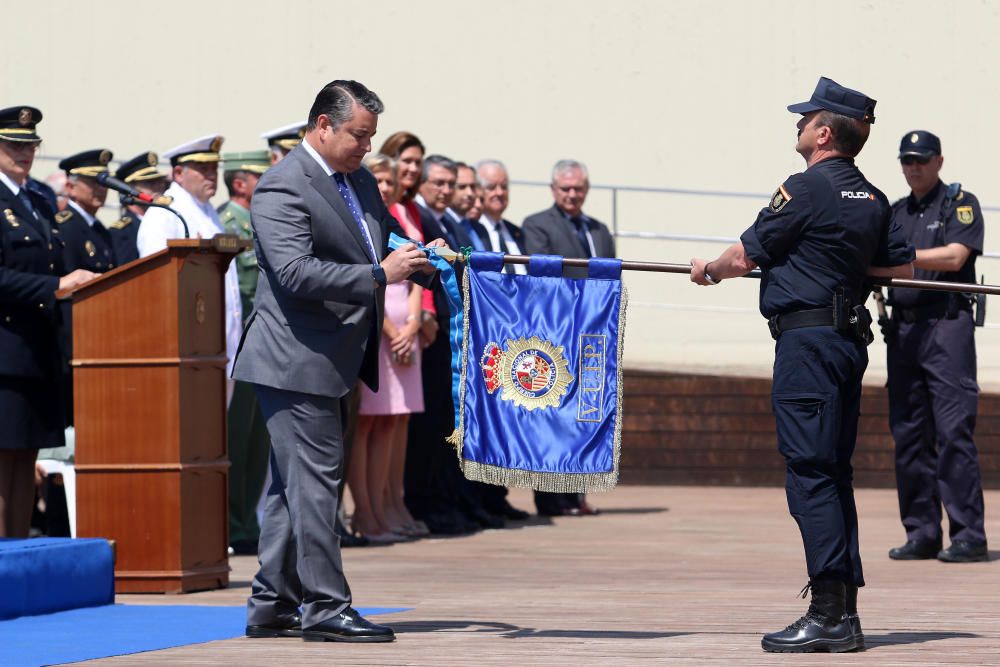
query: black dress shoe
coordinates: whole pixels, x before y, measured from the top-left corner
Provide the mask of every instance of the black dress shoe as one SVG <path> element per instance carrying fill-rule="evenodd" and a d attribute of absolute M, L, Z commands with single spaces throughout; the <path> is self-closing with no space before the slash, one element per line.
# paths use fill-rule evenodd
<path fill-rule="evenodd" d="M 302 637 L 301 616 L 297 613 L 291 616 L 280 617 L 273 622 L 265 625 L 247 625 L 245 629 L 246 636 L 252 638 Z"/>
<path fill-rule="evenodd" d="M 936 557 L 941 549 L 941 541 L 908 540 L 904 545 L 891 549 L 888 554 L 890 559 L 899 560 L 913 560 L 932 559 Z"/>
<path fill-rule="evenodd" d="M 474 522 L 484 529 L 500 529 L 505 527 L 506 523 L 503 517 L 490 513 L 481 507 L 473 507 L 464 510 L 464 514 L 469 520 Z"/>
<path fill-rule="evenodd" d="M 393 630 L 389 627 L 376 624 L 366 620 L 352 608 L 349 607 L 336 616 L 311 627 L 302 630 L 301 634 L 304 641 L 313 642 L 333 641 L 352 642 L 389 642 L 394 641 L 395 637 Z"/>
<path fill-rule="evenodd" d="M 455 512 L 447 512 L 427 515 L 422 518 L 428 529 L 432 535 L 464 535 L 473 533 L 480 530 L 479 524 L 473 522 Z"/>
<path fill-rule="evenodd" d="M 491 513 L 499 515 L 509 520 L 516 521 L 523 521 L 529 518 L 530 514 L 514 507 L 509 502 L 505 502 L 494 509 L 489 510 Z"/>
<path fill-rule="evenodd" d="M 257 555 L 258 551 L 258 542 L 249 540 L 238 540 L 233 542 L 229 545 L 233 555 Z"/>
<path fill-rule="evenodd" d="M 811 611 L 784 630 L 765 635 L 761 643 L 764 650 L 770 652 L 792 653 L 823 652 L 835 653 L 852 651 L 857 648 L 855 634 L 847 616 L 835 621 L 816 614 Z"/>
<path fill-rule="evenodd" d="M 367 538 L 361 535 L 355 535 L 346 530 L 346 529 L 339 520 L 335 524 L 335 533 L 340 539 L 340 546 L 343 548 L 362 547 L 367 546 L 371 543 Z"/>
<path fill-rule="evenodd" d="M 966 541 L 956 540 L 946 549 L 941 551 L 936 556 L 939 561 L 953 563 L 980 562 L 989 561 L 989 556 L 986 542 L 981 543 Z"/>

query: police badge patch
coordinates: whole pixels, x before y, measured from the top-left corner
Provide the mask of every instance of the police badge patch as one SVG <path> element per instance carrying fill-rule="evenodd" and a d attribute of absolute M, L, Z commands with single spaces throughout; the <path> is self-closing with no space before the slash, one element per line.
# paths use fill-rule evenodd
<path fill-rule="evenodd" d="M 496 343 L 488 343 L 479 362 L 487 392 L 491 394 L 502 387 L 501 399 L 512 402 L 530 411 L 539 408 L 558 408 L 561 400 L 574 378 L 568 371 L 568 362 L 563 353 L 565 349 L 533 335 L 530 339 L 506 340 L 506 350 L 502 350 Z"/>
<path fill-rule="evenodd" d="M 770 202 L 770 209 L 774 212 L 779 212 L 792 198 L 792 197 L 784 186 L 780 185 L 773 195 Z"/>
<path fill-rule="evenodd" d="M 972 206 L 961 206 L 956 208 L 956 217 L 959 222 L 966 225 L 971 224 L 974 219 L 974 215 Z"/>

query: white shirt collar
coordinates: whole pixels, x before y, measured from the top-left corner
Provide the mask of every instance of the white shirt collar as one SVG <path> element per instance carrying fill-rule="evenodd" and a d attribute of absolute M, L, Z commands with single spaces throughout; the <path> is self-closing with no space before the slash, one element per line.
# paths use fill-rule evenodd
<path fill-rule="evenodd" d="M 16 197 L 19 194 L 21 187 L 13 181 L 5 174 L 2 172 L 0 172 L 0 182 L 7 186 Z"/>
<path fill-rule="evenodd" d="M 334 171 L 320 155 L 311 145 L 307 139 L 303 139 L 301 144 L 306 151 L 321 167 L 327 176 L 333 176 Z"/>
<path fill-rule="evenodd" d="M 70 207 L 85 220 L 90 227 L 93 227 L 96 221 L 96 218 L 80 207 L 76 202 L 68 198 L 67 202 Z"/>
<path fill-rule="evenodd" d="M 421 194 L 418 193 L 414 199 L 417 203 L 419 205 L 426 209 L 437 222 L 441 222 L 441 220 L 444 216 L 444 212 L 438 213 L 431 207 L 428 204 Z"/>
<path fill-rule="evenodd" d="M 494 229 L 498 231 L 502 229 L 502 219 L 495 221 L 489 217 L 486 213 L 483 213 L 479 221 L 482 224 L 490 228 Z"/>

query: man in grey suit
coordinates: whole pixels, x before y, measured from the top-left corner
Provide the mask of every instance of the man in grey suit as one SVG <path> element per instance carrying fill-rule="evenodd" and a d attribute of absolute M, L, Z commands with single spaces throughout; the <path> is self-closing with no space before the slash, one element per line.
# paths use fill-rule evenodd
<path fill-rule="evenodd" d="M 335 524 L 344 459 L 342 403 L 359 378 L 376 391 L 385 285 L 410 278 L 425 284 L 433 272 L 424 253 L 410 244 L 390 253 L 387 246 L 388 234 L 400 229 L 383 204 L 373 176 L 359 167 L 370 146 L 383 105 L 379 98 L 359 82 L 338 80 L 322 88 L 311 107 L 304 141 L 260 179 L 250 209 L 260 276 L 253 312 L 245 326 L 232 377 L 253 384 L 272 440 L 271 473 L 259 546 L 259 570 L 252 585 L 246 634 L 251 637 L 302 636 L 305 641 L 393 641 L 392 629 L 366 621 L 351 608 L 351 593 L 343 572 Z"/>
<path fill-rule="evenodd" d="M 530 254 L 552 254 L 570 258 L 615 257 L 616 251 L 613 237 L 606 225 L 584 213 L 583 208 L 589 189 L 589 178 L 587 168 L 583 163 L 573 160 L 561 160 L 553 167 L 550 187 L 554 201 L 553 207 L 526 217 L 522 225 L 525 250 Z M 563 272 L 565 277 L 584 278 L 587 274 L 587 269 L 566 267 Z"/>
<path fill-rule="evenodd" d="M 524 249 L 529 254 L 551 254 L 570 258 L 615 257 L 615 242 L 606 225 L 584 213 L 583 208 L 589 189 L 589 176 L 585 164 L 574 160 L 561 160 L 553 167 L 550 187 L 555 203 L 550 208 L 527 217 L 522 224 Z M 538 513 L 544 516 L 596 514 L 597 510 L 588 504 L 583 494 L 535 492 L 535 502 Z M 564 267 L 563 276 L 570 278 L 587 278 L 587 268 Z"/>

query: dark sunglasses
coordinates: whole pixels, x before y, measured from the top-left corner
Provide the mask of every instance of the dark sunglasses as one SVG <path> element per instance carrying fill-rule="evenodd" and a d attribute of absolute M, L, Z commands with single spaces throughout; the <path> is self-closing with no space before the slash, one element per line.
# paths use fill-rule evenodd
<path fill-rule="evenodd" d="M 924 165 L 928 164 L 931 159 L 931 156 L 922 156 L 908 155 L 901 158 L 902 165 L 906 166 L 910 166 L 915 164 Z"/>

